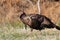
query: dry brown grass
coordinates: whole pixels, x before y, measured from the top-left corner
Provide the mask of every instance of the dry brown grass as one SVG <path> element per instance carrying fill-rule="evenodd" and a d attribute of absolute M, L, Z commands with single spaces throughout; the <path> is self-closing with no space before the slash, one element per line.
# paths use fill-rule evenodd
<path fill-rule="evenodd" d="M 60 14 L 60 10 L 59 12 L 60 8 L 60 2 L 45 2 L 42 4 L 41 5 L 42 9 L 41 7 L 42 11 L 42 14 L 45 15 L 51 19 L 52 19 L 53 22 L 57 22 L 60 17 L 59 18 Z"/>
<path fill-rule="evenodd" d="M 0 22 L 5 22 L 3 21 L 8 20 L 12 21 L 16 20 L 17 17 L 20 12 L 23 11 L 23 5 L 25 7 L 24 10 L 27 14 L 36 13 L 38 13 L 37 6 L 35 3 L 32 8 L 32 5 L 30 3 L 25 0 L 0 0 Z M 59 19 L 60 17 L 60 2 L 50 2 L 46 0 L 48 2 L 45 2 L 41 3 L 41 14 L 42 14 L 50 18 L 51 20 L 52 18 L 52 21 L 56 23 Z M 33 4 L 35 2 L 36 4 L 36 0 L 34 2 L 33 0 Z"/>

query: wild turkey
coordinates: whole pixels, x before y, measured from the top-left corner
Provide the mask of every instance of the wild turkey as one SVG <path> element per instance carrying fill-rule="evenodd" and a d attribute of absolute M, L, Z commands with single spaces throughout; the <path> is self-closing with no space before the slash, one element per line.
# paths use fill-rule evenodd
<path fill-rule="evenodd" d="M 29 27 L 33 29 L 40 30 L 47 28 L 55 28 L 59 30 L 60 30 L 60 27 L 56 25 L 47 17 L 43 15 L 36 14 L 32 14 L 26 15 L 24 11 L 20 16 L 21 21 L 25 24 L 29 26 Z M 32 30 L 31 29 L 31 31 L 32 31 Z"/>

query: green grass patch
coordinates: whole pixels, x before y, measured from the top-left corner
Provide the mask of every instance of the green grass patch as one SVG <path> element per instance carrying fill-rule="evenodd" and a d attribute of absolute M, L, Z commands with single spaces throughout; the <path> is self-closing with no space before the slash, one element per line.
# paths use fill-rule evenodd
<path fill-rule="evenodd" d="M 0 23 L 0 40 L 60 40 L 60 31 L 59 31 L 55 29 L 48 29 L 50 30 L 45 29 L 41 31 L 34 30 L 32 33 L 30 30 L 30 28 L 27 28 L 27 30 L 24 29 L 24 24 L 23 23 L 19 21 L 15 21 L 15 22 L 10 23 L 12 22 L 7 22 L 1 25 Z"/>

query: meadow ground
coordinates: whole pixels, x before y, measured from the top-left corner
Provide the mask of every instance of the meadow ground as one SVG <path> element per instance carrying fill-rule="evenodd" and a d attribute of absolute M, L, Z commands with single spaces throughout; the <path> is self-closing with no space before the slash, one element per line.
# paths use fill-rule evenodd
<path fill-rule="evenodd" d="M 60 31 L 54 28 L 55 29 L 45 29 L 41 31 L 37 30 L 33 30 L 33 32 L 31 32 L 29 26 L 26 31 L 24 28 L 24 24 L 20 23 L 22 24 L 16 23 L 18 24 L 15 24 L 11 23 L 13 24 L 7 23 L 3 24 L 0 24 L 0 40 L 60 40 Z M 19 24 L 21 26 L 16 25 Z"/>

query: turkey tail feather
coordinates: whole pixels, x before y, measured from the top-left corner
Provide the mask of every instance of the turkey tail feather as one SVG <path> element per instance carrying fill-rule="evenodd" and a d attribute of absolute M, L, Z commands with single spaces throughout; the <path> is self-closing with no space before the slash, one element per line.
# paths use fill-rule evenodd
<path fill-rule="evenodd" d="M 60 30 L 60 27 L 58 26 L 54 27 L 58 30 Z"/>
<path fill-rule="evenodd" d="M 60 30 L 60 27 L 54 24 L 54 27 L 58 30 Z"/>

